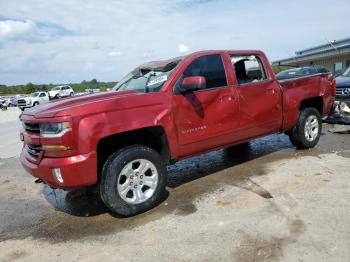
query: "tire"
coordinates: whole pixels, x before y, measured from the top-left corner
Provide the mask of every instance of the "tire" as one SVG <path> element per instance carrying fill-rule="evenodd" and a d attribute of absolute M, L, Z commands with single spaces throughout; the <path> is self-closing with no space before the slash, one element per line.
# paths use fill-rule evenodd
<path fill-rule="evenodd" d="M 70 96 L 73 96 L 74 95 L 72 91 L 70 94 Z"/>
<path fill-rule="evenodd" d="M 124 217 L 133 216 L 146 211 L 152 208 L 162 201 L 165 192 L 166 178 L 166 167 L 160 155 L 154 149 L 141 145 L 133 145 L 119 150 L 110 156 L 105 163 L 103 167 L 101 179 L 99 186 L 99 190 L 101 198 L 109 210 L 118 215 Z M 148 187 L 146 184 L 150 185 L 150 179 L 154 181 L 157 176 L 157 181 L 152 183 L 152 187 Z M 146 168 L 139 170 L 142 165 L 147 164 Z"/>
<path fill-rule="evenodd" d="M 35 102 L 33 103 L 33 107 L 34 107 L 40 104 L 38 103 L 40 102 Z"/>
<path fill-rule="evenodd" d="M 322 120 L 320 114 L 317 109 L 313 108 L 306 108 L 301 111 L 296 125 L 289 133 L 289 137 L 292 144 L 299 149 L 305 149 L 312 148 L 316 146 L 319 140 L 321 134 L 322 128 Z"/>

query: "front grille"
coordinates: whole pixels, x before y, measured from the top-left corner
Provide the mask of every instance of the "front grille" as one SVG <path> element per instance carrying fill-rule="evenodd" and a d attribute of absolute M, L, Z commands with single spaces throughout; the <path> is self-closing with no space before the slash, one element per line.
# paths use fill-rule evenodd
<path fill-rule="evenodd" d="M 41 151 L 42 151 L 42 149 L 40 145 L 34 145 L 28 144 L 27 147 L 27 152 L 31 155 L 35 157 L 38 157 L 39 156 Z"/>
<path fill-rule="evenodd" d="M 29 132 L 38 133 L 40 133 L 40 126 L 39 124 L 27 123 L 24 122 L 23 125 L 25 130 Z"/>
<path fill-rule="evenodd" d="M 350 87 L 337 87 L 336 90 L 336 95 L 339 96 L 350 96 Z"/>
<path fill-rule="evenodd" d="M 26 100 L 22 99 L 18 99 L 20 100 L 17 100 L 17 105 L 26 105 Z"/>

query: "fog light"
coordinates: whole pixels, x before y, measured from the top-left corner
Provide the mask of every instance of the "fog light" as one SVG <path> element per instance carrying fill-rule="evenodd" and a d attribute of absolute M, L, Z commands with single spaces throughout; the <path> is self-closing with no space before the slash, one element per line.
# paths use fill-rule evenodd
<path fill-rule="evenodd" d="M 63 183 L 64 181 L 63 182 L 63 177 L 62 177 L 60 168 L 54 168 L 52 171 L 53 175 L 56 179 L 58 182 Z"/>

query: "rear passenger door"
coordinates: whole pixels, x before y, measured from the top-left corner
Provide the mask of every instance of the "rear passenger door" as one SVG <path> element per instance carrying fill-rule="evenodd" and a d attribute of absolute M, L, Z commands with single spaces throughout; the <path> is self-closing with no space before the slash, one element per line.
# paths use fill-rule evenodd
<path fill-rule="evenodd" d="M 230 55 L 231 61 L 237 80 L 237 90 L 239 98 L 240 126 L 242 138 L 251 138 L 275 132 L 279 130 L 282 124 L 282 94 L 279 84 L 269 76 L 262 59 L 257 55 Z"/>

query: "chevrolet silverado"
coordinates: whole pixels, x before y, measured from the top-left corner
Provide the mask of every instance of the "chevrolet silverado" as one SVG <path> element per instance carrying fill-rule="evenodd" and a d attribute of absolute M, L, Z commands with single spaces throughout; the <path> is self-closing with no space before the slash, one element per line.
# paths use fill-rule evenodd
<path fill-rule="evenodd" d="M 149 62 L 138 67 L 128 74 L 109 92 L 69 98 L 50 102 L 24 111 L 20 116 L 23 126 L 20 134 L 23 145 L 20 159 L 24 168 L 35 177 L 54 188 L 71 189 L 96 185 L 103 201 L 110 210 L 120 216 L 131 216 L 149 210 L 160 202 L 165 191 L 166 183 L 166 166 L 179 160 L 216 149 L 228 147 L 260 137 L 280 132 L 287 134 L 292 144 L 298 148 L 305 149 L 315 147 L 320 137 L 323 117 L 328 115 L 332 109 L 336 90 L 334 78 L 330 73 L 322 73 L 291 79 L 277 80 L 268 60 L 262 51 L 213 51 L 196 52 L 188 55 L 167 60 Z"/>

